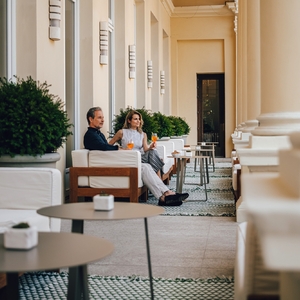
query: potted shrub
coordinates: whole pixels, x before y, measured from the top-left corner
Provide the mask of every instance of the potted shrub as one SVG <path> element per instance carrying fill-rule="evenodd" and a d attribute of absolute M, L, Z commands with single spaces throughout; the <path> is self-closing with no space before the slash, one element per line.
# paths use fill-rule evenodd
<path fill-rule="evenodd" d="M 34 161 L 46 154 L 50 154 L 50 160 L 54 159 L 59 160 L 60 156 L 56 153 L 57 149 L 61 147 L 66 140 L 68 136 L 72 134 L 71 129 L 72 125 L 70 124 L 66 113 L 63 108 L 64 105 L 61 99 L 57 96 L 49 93 L 49 86 L 46 82 L 42 83 L 37 82 L 29 76 L 27 79 L 20 79 L 16 77 L 16 82 L 8 80 L 4 77 L 0 79 L 0 166 L 6 166 L 14 161 L 10 158 L 18 157 L 21 162 L 28 159 Z"/>
<path fill-rule="evenodd" d="M 150 110 L 145 109 L 144 107 L 140 109 L 135 109 L 131 107 L 127 107 L 124 111 L 124 109 L 120 109 L 120 113 L 117 115 L 115 115 L 115 119 L 113 121 L 113 132 L 109 134 L 111 136 L 115 134 L 118 130 L 122 129 L 125 121 L 126 116 L 129 111 L 134 110 L 138 111 L 142 116 L 144 123 L 142 130 L 146 133 L 149 140 L 151 139 L 152 132 L 156 132 L 157 134 L 158 129 L 158 125 L 156 121 L 153 117 L 153 115 Z"/>
<path fill-rule="evenodd" d="M 174 135 L 173 123 L 172 122 L 166 115 L 162 114 L 159 112 L 155 112 L 154 114 L 153 112 L 153 117 L 156 121 L 158 125 L 158 128 L 157 133 L 159 138 L 162 139 L 167 139 Z"/>
<path fill-rule="evenodd" d="M 4 244 L 5 248 L 14 249 L 26 250 L 30 249 L 34 247 L 38 244 L 38 235 L 37 228 L 34 226 L 30 227 L 28 223 L 23 222 L 13 226 L 5 231 L 4 236 Z"/>
<path fill-rule="evenodd" d="M 173 125 L 173 130 L 174 130 L 173 134 L 175 135 L 171 136 L 171 138 L 181 138 L 184 133 L 184 128 L 181 121 L 180 121 L 179 117 L 175 116 L 168 116 Z"/>
<path fill-rule="evenodd" d="M 183 133 L 182 138 L 184 139 L 184 143 L 187 144 L 187 139 L 188 135 L 190 132 L 190 127 L 186 121 L 184 121 L 186 120 L 180 117 L 178 117 L 178 118 L 182 125 L 183 129 Z"/>

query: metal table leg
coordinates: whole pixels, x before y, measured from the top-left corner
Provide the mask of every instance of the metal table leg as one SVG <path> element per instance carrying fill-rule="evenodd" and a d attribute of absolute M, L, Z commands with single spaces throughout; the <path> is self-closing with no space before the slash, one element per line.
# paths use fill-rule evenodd
<path fill-rule="evenodd" d="M 147 255 L 148 264 L 149 276 L 150 286 L 151 300 L 154 300 L 154 292 L 153 287 L 152 272 L 151 263 L 150 250 L 150 246 L 148 233 L 148 229 L 147 218 L 144 218 L 145 230 L 146 239 Z"/>
<path fill-rule="evenodd" d="M 19 290 L 18 273 L 12 272 L 13 273 L 7 272 L 9 273 L 6 273 L 7 286 L 6 289 L 7 299 L 14 300 L 18 300 L 19 298 Z"/>
<path fill-rule="evenodd" d="M 203 172 L 202 174 L 201 172 L 201 177 L 203 173 L 204 179 L 204 183 L 205 197 L 205 201 L 207 201 L 207 194 L 206 183 L 205 176 L 205 172 Z M 208 165 L 207 156 L 205 159 L 206 168 L 207 182 L 208 180 Z M 204 163 L 204 158 L 201 158 L 202 162 L 202 166 Z M 205 166 L 201 167 L 204 168 L 204 167 Z M 203 168 L 202 171 L 204 171 Z"/>
<path fill-rule="evenodd" d="M 178 193 L 182 193 L 183 182 L 184 178 L 184 170 L 185 158 L 177 158 L 177 173 L 176 188 L 176 192 Z"/>
<path fill-rule="evenodd" d="M 89 299 L 88 283 L 87 276 L 87 266 L 85 265 L 81 265 L 81 266 L 69 268 L 69 277 L 68 290 L 68 294 L 67 299 L 70 300 L 76 300 L 85 299 L 85 300 Z"/>
<path fill-rule="evenodd" d="M 69 268 L 69 276 L 68 291 L 68 295 L 67 299 L 70 300 L 89 299 L 88 283 L 87 276 L 87 266 L 85 265 L 81 265 L 83 266 L 73 267 Z M 83 234 L 84 232 L 84 220 L 72 220 L 72 227 L 71 231 L 74 233 L 78 233 Z"/>

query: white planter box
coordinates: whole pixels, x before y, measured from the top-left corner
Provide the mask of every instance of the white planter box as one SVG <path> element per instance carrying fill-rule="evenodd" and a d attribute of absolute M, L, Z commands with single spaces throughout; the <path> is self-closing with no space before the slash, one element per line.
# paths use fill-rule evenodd
<path fill-rule="evenodd" d="M 25 250 L 30 249 L 34 247 L 38 244 L 38 234 L 37 227 L 33 226 L 29 228 L 9 228 L 4 234 L 4 246 L 5 248 L 14 249 L 21 249 Z"/>
<path fill-rule="evenodd" d="M 94 209 L 97 210 L 112 210 L 114 207 L 114 196 L 112 195 L 95 195 L 93 198 L 94 205 Z"/>

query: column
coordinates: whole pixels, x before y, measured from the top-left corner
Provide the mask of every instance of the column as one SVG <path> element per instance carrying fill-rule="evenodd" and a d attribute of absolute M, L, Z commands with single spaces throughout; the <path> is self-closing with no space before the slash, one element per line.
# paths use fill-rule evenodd
<path fill-rule="evenodd" d="M 260 27 L 259 0 L 248 0 L 247 3 L 247 120 L 255 120 L 259 116 L 260 112 L 260 52 Z"/>
<path fill-rule="evenodd" d="M 290 148 L 291 144 L 289 139 L 288 134 L 294 131 L 300 130 L 300 86 L 299 82 L 300 74 L 300 38 L 294 30 L 300 26 L 300 19 L 298 18 L 300 11 L 300 1 L 296 0 L 291 0 L 287 2 L 283 2 L 280 0 L 260 0 L 260 64 L 261 114 L 256 118 L 259 122 L 259 126 L 252 130 L 248 147 L 236 150 L 242 166 L 242 174 L 247 172 L 270 171 L 277 171 L 279 162 L 278 157 L 278 150 Z M 237 204 L 237 222 L 246 221 L 245 203 L 241 197 Z"/>
<path fill-rule="evenodd" d="M 260 0 L 261 44 L 261 114 L 258 118 L 260 125 L 251 133 L 258 136 L 277 136 L 286 135 L 290 132 L 295 130 L 300 129 L 300 86 L 299 82 L 300 74 L 300 40 L 295 28 L 299 28 L 300 24 L 299 13 L 300 15 L 300 1 L 296 0 L 283 1 L 279 0 Z"/>

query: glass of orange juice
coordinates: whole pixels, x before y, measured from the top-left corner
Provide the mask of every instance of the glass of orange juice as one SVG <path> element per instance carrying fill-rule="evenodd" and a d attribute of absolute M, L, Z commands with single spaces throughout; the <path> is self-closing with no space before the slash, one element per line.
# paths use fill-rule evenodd
<path fill-rule="evenodd" d="M 134 146 L 134 144 L 133 140 L 129 140 L 127 144 L 127 148 L 130 150 L 132 150 Z"/>
<path fill-rule="evenodd" d="M 152 133 L 152 134 L 151 138 L 152 142 L 156 142 L 158 138 L 157 133 Z"/>

